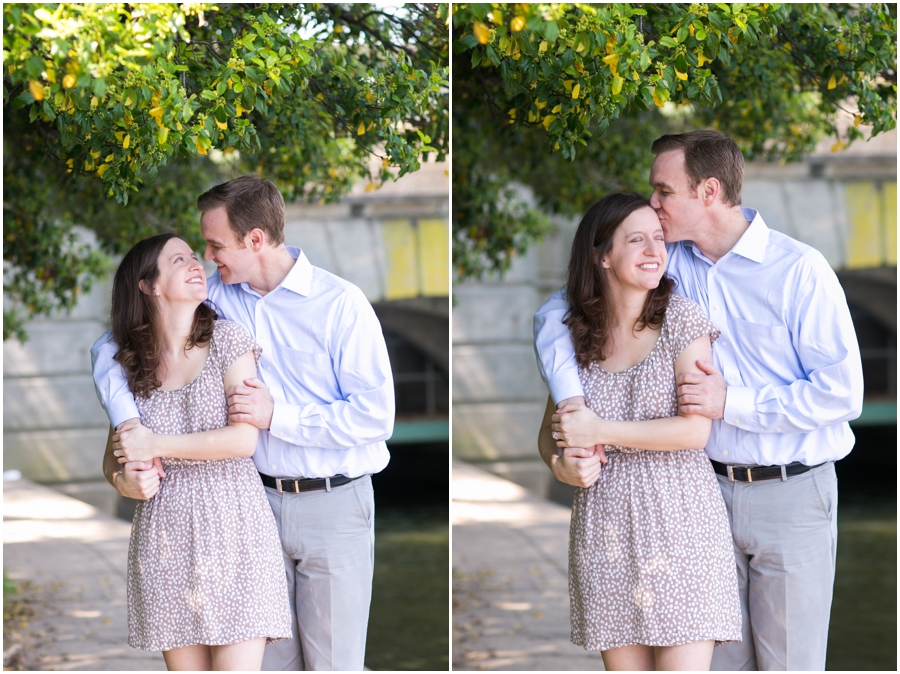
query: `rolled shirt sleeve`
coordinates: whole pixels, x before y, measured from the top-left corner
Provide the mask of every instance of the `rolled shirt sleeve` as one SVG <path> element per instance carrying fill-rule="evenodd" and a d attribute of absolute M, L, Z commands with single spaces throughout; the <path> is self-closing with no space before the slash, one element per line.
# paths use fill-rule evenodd
<path fill-rule="evenodd" d="M 533 324 L 535 353 L 540 374 L 547 386 L 555 404 L 569 398 L 583 396 L 583 387 L 580 380 L 575 353 L 568 327 L 562 322 L 569 308 L 564 291 L 559 291 L 550 297 L 535 313 Z"/>

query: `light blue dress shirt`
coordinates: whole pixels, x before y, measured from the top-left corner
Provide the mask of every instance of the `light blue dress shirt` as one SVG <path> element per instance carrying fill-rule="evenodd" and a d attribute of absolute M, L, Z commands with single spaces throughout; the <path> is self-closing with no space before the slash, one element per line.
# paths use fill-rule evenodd
<path fill-rule="evenodd" d="M 243 325 L 263 349 L 258 373 L 275 400 L 270 431 L 261 430 L 253 460 L 260 472 L 279 477 L 323 478 L 341 474 L 352 478 L 381 471 L 390 460 L 385 441 L 392 435 L 395 409 L 392 373 L 381 326 L 370 303 L 356 286 L 322 269 L 312 266 L 299 248 L 286 247 L 297 261 L 277 288 L 262 297 L 246 283 L 225 285 L 216 271 L 208 282 L 208 293 L 221 317 Z M 92 347 L 93 376 L 97 393 L 114 426 L 129 418 L 140 417 L 120 365 L 112 359 L 117 349 L 108 330 Z"/>
<path fill-rule="evenodd" d="M 737 465 L 779 465 L 797 461 L 810 465 L 840 459 L 849 453 L 855 441 L 847 421 L 857 418 L 862 410 L 863 380 L 858 343 L 843 290 L 825 258 L 815 249 L 767 227 L 756 210 L 743 208 L 743 215 L 751 224 L 730 252 L 713 264 L 689 241 L 668 244 L 667 273 L 677 281 L 676 291 L 697 302 L 722 333 L 713 350 L 713 360 L 728 386 L 723 420 L 714 420 L 706 450 L 711 459 Z M 556 402 L 583 394 L 568 328 L 561 322 L 568 308 L 564 290 L 553 295 L 534 315 L 535 350 L 540 371 Z"/>

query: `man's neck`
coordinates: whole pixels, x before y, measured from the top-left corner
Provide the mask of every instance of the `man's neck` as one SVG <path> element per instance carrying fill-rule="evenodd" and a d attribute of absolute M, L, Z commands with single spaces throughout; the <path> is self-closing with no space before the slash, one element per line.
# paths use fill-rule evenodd
<path fill-rule="evenodd" d="M 248 280 L 248 285 L 256 292 L 263 296 L 272 291 L 280 285 L 293 267 L 296 262 L 283 244 L 277 247 L 268 249 L 260 255 L 257 273 L 253 279 Z"/>
<path fill-rule="evenodd" d="M 709 225 L 704 228 L 703 236 L 698 236 L 693 242 L 704 256 L 714 263 L 731 251 L 746 231 L 750 224 L 744 216 L 741 207 L 737 206 L 722 213 L 720 217 L 713 219 Z"/>

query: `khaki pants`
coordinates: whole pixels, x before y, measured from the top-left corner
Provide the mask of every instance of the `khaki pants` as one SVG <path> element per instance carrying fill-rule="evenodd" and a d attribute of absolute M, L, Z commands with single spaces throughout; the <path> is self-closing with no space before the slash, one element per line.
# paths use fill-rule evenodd
<path fill-rule="evenodd" d="M 715 648 L 711 669 L 722 671 L 753 670 L 824 670 L 835 569 L 837 534 L 836 522 L 837 500 L 837 481 L 833 463 L 829 462 L 786 481 L 779 479 L 752 482 L 732 481 L 717 474 L 732 528 L 743 622 L 742 642 Z"/>
<path fill-rule="evenodd" d="M 371 478 L 366 476 L 328 491 L 323 490 L 293 494 L 265 488 L 281 537 L 293 623 L 293 640 L 274 643 L 266 646 L 262 669 L 266 671 L 286 671 L 363 670 L 366 637 L 371 597 L 374 560 L 374 502 Z"/>

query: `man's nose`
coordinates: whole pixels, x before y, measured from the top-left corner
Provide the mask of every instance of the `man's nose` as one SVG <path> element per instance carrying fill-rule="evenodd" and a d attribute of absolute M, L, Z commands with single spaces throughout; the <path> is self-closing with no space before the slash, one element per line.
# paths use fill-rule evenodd
<path fill-rule="evenodd" d="M 204 250 L 204 259 L 207 260 L 212 260 L 214 256 L 213 255 L 211 245 L 207 244 Z"/>
<path fill-rule="evenodd" d="M 650 203 L 651 207 L 658 211 L 660 204 L 659 199 L 658 199 L 656 190 L 654 190 L 652 194 L 650 199 Z"/>

